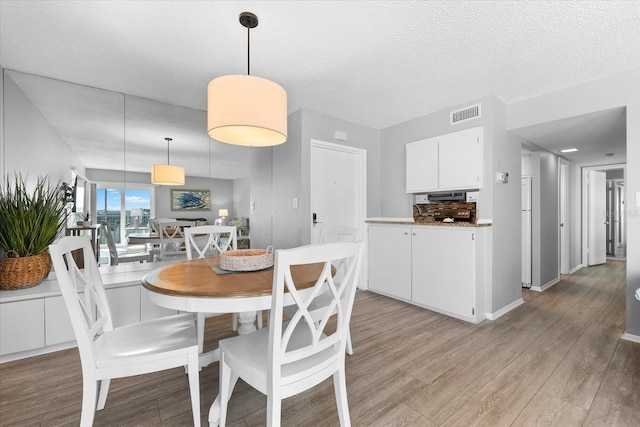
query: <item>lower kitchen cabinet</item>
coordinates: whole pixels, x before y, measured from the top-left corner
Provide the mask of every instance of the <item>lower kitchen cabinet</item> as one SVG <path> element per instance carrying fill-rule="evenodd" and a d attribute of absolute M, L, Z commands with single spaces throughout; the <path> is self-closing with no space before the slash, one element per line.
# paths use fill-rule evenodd
<path fill-rule="evenodd" d="M 407 301 L 411 301 L 411 241 L 410 228 L 400 226 L 396 227 L 386 226 L 369 226 L 368 247 L 369 258 L 368 262 L 369 268 L 369 289 L 390 296 Z"/>
<path fill-rule="evenodd" d="M 485 289 L 486 285 L 484 247 L 486 240 L 487 227 L 476 227 L 369 224 L 369 286 L 370 290 L 410 302 L 429 309 L 464 320 L 476 323 L 485 318 Z"/>

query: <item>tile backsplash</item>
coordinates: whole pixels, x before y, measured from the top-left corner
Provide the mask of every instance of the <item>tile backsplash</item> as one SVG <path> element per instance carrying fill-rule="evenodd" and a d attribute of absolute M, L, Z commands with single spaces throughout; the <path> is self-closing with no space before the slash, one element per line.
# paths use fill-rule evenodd
<path fill-rule="evenodd" d="M 471 210 L 471 220 L 470 222 L 475 224 L 477 219 L 476 208 L 476 202 L 446 201 L 447 202 L 442 202 L 423 204 L 413 204 L 413 217 L 415 222 L 422 223 L 427 223 L 436 222 L 433 211 L 445 209 L 467 209 Z"/>

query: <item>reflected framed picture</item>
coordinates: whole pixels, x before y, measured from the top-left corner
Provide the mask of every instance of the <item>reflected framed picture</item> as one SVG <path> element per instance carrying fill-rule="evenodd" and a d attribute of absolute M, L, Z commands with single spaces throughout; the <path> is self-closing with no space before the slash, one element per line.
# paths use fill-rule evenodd
<path fill-rule="evenodd" d="M 208 190 L 171 189 L 171 211 L 210 211 L 210 191 Z"/>

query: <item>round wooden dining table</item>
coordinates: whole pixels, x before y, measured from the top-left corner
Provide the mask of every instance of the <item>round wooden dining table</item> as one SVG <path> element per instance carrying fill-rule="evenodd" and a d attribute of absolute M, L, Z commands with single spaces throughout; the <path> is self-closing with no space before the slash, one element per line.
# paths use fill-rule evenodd
<path fill-rule="evenodd" d="M 273 269 L 268 269 L 250 272 L 232 272 L 220 270 L 218 256 L 179 262 L 150 271 L 142 280 L 143 287 L 148 291 L 149 298 L 154 304 L 174 310 L 202 313 L 239 313 L 238 334 L 246 334 L 256 330 L 255 320 L 257 311 L 271 309 L 273 277 Z M 304 290 L 312 287 L 322 271 L 322 263 L 292 266 L 292 276 L 299 290 L 304 294 Z M 201 367 L 218 360 L 217 351 L 201 356 Z M 285 306 L 294 302 L 285 294 Z"/>
<path fill-rule="evenodd" d="M 205 313 L 239 313 L 239 321 L 238 334 L 246 334 L 256 330 L 255 320 L 257 311 L 271 309 L 273 277 L 273 268 L 251 272 L 229 272 L 220 270 L 218 257 L 205 258 L 179 262 L 158 268 L 148 273 L 142 280 L 143 287 L 147 290 L 151 301 L 157 305 L 176 310 Z M 291 273 L 298 290 L 304 297 L 306 292 L 311 292 L 316 281 L 320 275 L 323 267 L 322 263 L 292 266 Z M 206 367 L 211 363 L 219 360 L 219 348 L 200 355 L 200 367 Z M 211 406 L 209 416 L 210 423 L 214 423 L 218 418 L 220 403 L 218 395 Z M 285 292 L 284 304 L 288 305 L 294 302 Z"/>

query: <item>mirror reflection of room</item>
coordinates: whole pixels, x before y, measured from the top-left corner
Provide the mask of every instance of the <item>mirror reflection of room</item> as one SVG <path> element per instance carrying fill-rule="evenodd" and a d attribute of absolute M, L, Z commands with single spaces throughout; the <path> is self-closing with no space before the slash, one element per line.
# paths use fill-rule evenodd
<path fill-rule="evenodd" d="M 248 152 L 246 148 L 212 143 L 206 132 L 206 112 L 129 95 L 5 69 L 4 99 L 6 115 L 10 120 L 5 120 L 5 141 L 24 141 L 24 143 L 6 145 L 6 163 L 31 178 L 47 173 L 53 181 L 66 182 L 76 192 L 68 217 L 68 228 L 78 228 L 80 223 L 97 229 L 96 253 L 100 266 L 123 265 L 140 262 L 135 256 L 152 263 L 157 257 L 143 257 L 158 248 L 149 222 L 155 218 L 189 221 L 198 225 L 236 221 L 247 225 L 241 229 L 244 248 L 250 246 L 248 233 L 250 186 Z M 168 158 L 171 163 L 185 167 L 185 185 L 154 185 L 151 181 L 152 166 L 168 164 Z M 209 198 L 206 205 L 189 208 L 176 207 L 171 199 L 173 190 L 193 191 L 198 194 L 207 191 Z M 117 253 L 118 261 L 112 256 L 111 239 Z M 170 153 L 167 148 L 166 138 L 171 138 Z M 51 142 L 44 147 L 39 143 L 43 139 Z M 220 214 L 222 209 L 226 211 L 223 219 Z M 104 223 L 108 224 L 108 230 L 102 228 Z M 150 243 L 142 242 L 146 236 Z"/>

